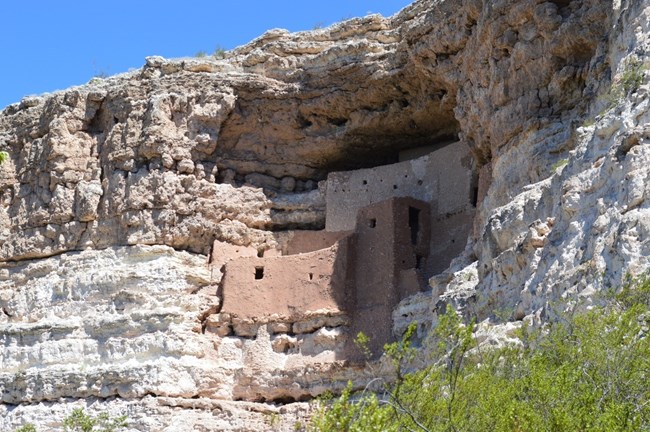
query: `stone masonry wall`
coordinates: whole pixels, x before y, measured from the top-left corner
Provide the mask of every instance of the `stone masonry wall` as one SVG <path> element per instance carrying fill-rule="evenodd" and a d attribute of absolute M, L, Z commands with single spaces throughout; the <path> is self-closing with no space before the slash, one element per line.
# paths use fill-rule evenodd
<path fill-rule="evenodd" d="M 473 198 L 472 163 L 469 148 L 464 142 L 455 142 L 420 158 L 374 168 L 351 171 L 330 173 L 327 181 L 326 204 L 326 231 L 353 230 L 357 212 L 363 207 L 395 197 L 411 197 L 431 204 L 433 216 L 457 213 L 466 210 Z"/>

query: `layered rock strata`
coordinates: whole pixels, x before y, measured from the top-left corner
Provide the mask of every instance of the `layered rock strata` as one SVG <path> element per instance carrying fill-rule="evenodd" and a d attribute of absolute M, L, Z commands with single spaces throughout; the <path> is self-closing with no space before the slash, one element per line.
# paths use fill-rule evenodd
<path fill-rule="evenodd" d="M 290 333 L 274 324 L 255 327 L 247 337 L 232 335 L 220 315 L 221 257 L 231 248 L 247 248 L 253 254 L 287 251 L 296 231 L 326 228 L 328 173 L 398 163 L 400 153 L 460 140 L 471 149 L 476 209 L 471 228 L 446 259 L 452 266 L 435 269 L 431 289 L 404 300 L 393 313 L 396 334 L 417 319 L 423 332 L 435 324 L 436 314 L 448 301 L 483 318 L 481 338 L 493 338 L 492 327 L 507 334 L 523 320 L 542 322 L 566 307 L 597 301 L 599 291 L 618 286 L 628 273 L 639 274 L 650 266 L 648 80 L 650 8 L 644 1 L 450 1 L 417 1 L 390 19 L 374 16 L 350 20 L 325 29 L 294 34 L 275 29 L 219 60 L 148 58 L 142 69 L 49 95 L 26 98 L 0 113 L 0 145 L 12 158 L 0 167 L 0 397 L 3 401 L 0 429 L 11 430 L 27 420 L 48 429 L 74 405 L 130 415 L 133 430 L 290 430 L 303 426 L 308 407 L 300 402 L 330 389 L 340 389 L 349 379 L 361 387 L 377 372 L 335 358 L 336 347 L 347 336 L 336 316 L 321 314 L 292 325 Z M 286 348 L 299 344 L 305 353 Z"/>

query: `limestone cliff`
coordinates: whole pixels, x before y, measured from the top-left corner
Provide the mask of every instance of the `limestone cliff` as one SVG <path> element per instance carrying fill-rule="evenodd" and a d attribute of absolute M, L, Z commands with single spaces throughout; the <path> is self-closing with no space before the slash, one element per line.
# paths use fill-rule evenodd
<path fill-rule="evenodd" d="M 415 271 L 394 276 L 397 283 L 417 283 L 415 274 L 431 276 L 430 288 L 399 301 L 391 324 L 397 336 L 411 320 L 419 320 L 422 333 L 435 324 L 437 311 L 448 301 L 485 319 L 479 328 L 509 330 L 525 320 L 539 322 L 576 303 L 597 301 L 596 294 L 650 267 L 650 89 L 646 75 L 650 45 L 650 4 L 642 0 L 417 1 L 393 17 L 368 16 L 303 34 L 274 29 L 219 59 L 166 59 L 150 56 L 141 69 L 53 94 L 23 99 L 0 112 L 0 148 L 11 156 L 0 168 L 0 430 L 10 430 L 29 420 L 47 431 L 74 406 L 127 414 L 133 431 L 250 430 L 290 430 L 309 413 L 308 399 L 326 390 L 342 388 L 349 379 L 363 386 L 370 372 L 343 356 L 356 315 L 346 308 L 239 321 L 222 312 L 222 270 L 231 258 L 253 259 L 288 253 L 302 236 L 325 250 L 345 234 L 303 234 L 326 228 L 336 178 L 367 181 L 364 173 L 434 150 L 466 149 L 438 163 L 411 162 L 409 181 L 391 183 L 395 190 L 419 186 L 433 216 L 431 230 L 448 244 L 432 243 L 413 254 Z M 464 192 L 450 193 L 442 180 L 449 179 Z"/>

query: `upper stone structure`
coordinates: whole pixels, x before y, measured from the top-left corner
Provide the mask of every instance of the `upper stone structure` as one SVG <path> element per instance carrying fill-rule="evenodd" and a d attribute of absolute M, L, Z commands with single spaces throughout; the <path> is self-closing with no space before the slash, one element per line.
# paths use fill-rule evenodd
<path fill-rule="evenodd" d="M 432 209 L 432 218 L 438 219 L 465 212 L 472 206 L 476 206 L 475 183 L 477 176 L 473 174 L 473 160 L 468 145 L 463 142 L 454 142 L 439 148 L 426 148 L 427 153 L 416 158 L 392 164 L 365 169 L 330 173 L 327 178 L 326 209 L 326 231 L 339 231 L 352 230 L 356 222 L 356 213 L 363 207 L 395 197 L 411 197 L 429 203 Z"/>

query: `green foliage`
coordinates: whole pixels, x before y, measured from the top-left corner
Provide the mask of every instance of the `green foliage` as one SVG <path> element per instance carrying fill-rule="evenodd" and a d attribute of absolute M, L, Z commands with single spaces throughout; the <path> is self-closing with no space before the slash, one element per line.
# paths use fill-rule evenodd
<path fill-rule="evenodd" d="M 627 62 L 624 70 L 621 75 L 619 82 L 623 90 L 624 94 L 629 94 L 637 90 L 643 81 L 643 74 L 645 69 L 643 63 L 638 60 L 634 59 Z"/>
<path fill-rule="evenodd" d="M 71 414 L 63 420 L 64 432 L 115 432 L 127 426 L 126 416 L 121 416 L 116 418 L 112 418 L 106 413 L 101 413 L 95 417 L 88 415 L 81 407 L 73 410 Z"/>
<path fill-rule="evenodd" d="M 222 47 L 219 45 L 217 45 L 213 53 L 213 57 L 216 59 L 221 59 L 225 58 L 226 54 L 226 50 Z"/>
<path fill-rule="evenodd" d="M 639 307 L 650 309 L 650 274 L 645 274 L 635 280 L 628 274 L 625 282 L 618 293 L 613 293 L 613 298 L 617 303 L 620 308 L 626 309 L 630 309 L 634 307 Z"/>
<path fill-rule="evenodd" d="M 196 51 L 195 57 L 199 58 L 203 58 L 207 56 L 207 53 L 205 51 L 201 50 L 197 52 Z"/>
<path fill-rule="evenodd" d="M 63 432 L 118 432 L 127 426 L 127 416 L 122 416 L 114 418 L 110 417 L 107 413 L 101 413 L 94 417 L 86 413 L 83 408 L 75 408 L 63 421 Z M 33 424 L 25 424 L 14 432 L 38 432 Z"/>
<path fill-rule="evenodd" d="M 5 161 L 9 159 L 9 153 L 5 151 L 0 151 L 0 164 L 4 163 Z"/>
<path fill-rule="evenodd" d="M 592 117 L 588 117 L 590 118 L 586 118 L 583 122 L 583 127 L 588 127 L 593 126 L 596 122 L 596 118 Z"/>
<path fill-rule="evenodd" d="M 369 345 L 370 340 L 369 337 L 362 332 L 359 332 L 355 338 L 354 343 L 357 347 L 363 354 L 366 359 L 370 359 L 372 355 Z"/>
<path fill-rule="evenodd" d="M 412 346 L 412 339 L 417 329 L 417 322 L 411 322 L 409 325 L 400 341 L 384 345 L 384 351 L 391 360 L 395 368 L 399 370 L 404 363 L 412 360 L 418 351 Z"/>
<path fill-rule="evenodd" d="M 311 423 L 313 431 L 495 431 L 617 431 L 650 430 L 650 387 L 647 383 L 650 366 L 650 338 L 647 334 L 650 320 L 650 278 L 644 277 L 622 287 L 608 306 L 572 315 L 542 330 L 533 330 L 524 325 L 520 331 L 521 345 L 486 351 L 477 348 L 473 335 L 474 324 L 463 324 L 460 316 L 450 308 L 440 317 L 435 333 L 434 364 L 422 370 L 402 375 L 380 395 L 363 392 L 354 396 L 350 383 L 341 396 L 322 406 Z M 411 344 L 404 341 L 386 347 L 395 365 L 411 358 Z"/>
<path fill-rule="evenodd" d="M 623 99 L 637 90 L 643 82 L 645 66 L 642 62 L 636 59 L 631 59 L 625 62 L 624 68 L 616 82 L 612 86 L 607 96 L 607 100 L 610 107 L 619 103 Z"/>
<path fill-rule="evenodd" d="M 566 159 L 561 159 L 556 162 L 551 168 L 551 172 L 554 173 L 555 173 L 560 169 L 567 165 L 568 163 L 568 159 L 564 158 Z"/>
<path fill-rule="evenodd" d="M 276 413 L 266 413 L 265 416 L 265 422 L 266 424 L 274 429 L 280 424 L 280 416 Z"/>
<path fill-rule="evenodd" d="M 328 404 L 321 401 L 322 408 L 312 419 L 309 430 L 314 431 L 369 432 L 381 432 L 385 430 L 384 427 L 390 423 L 390 413 L 384 407 L 380 406 L 378 397 L 373 393 L 366 394 L 359 400 L 352 399 L 352 384 L 350 381 L 346 388 L 340 396 Z"/>

